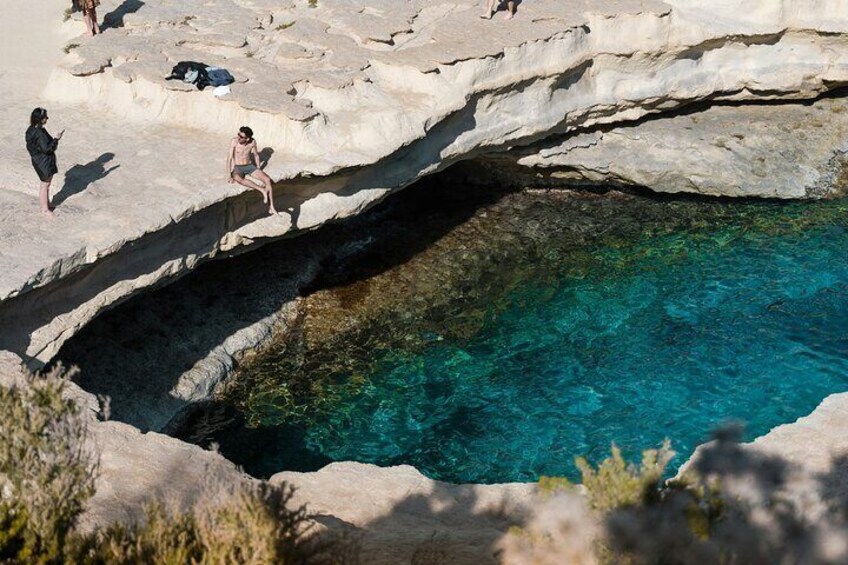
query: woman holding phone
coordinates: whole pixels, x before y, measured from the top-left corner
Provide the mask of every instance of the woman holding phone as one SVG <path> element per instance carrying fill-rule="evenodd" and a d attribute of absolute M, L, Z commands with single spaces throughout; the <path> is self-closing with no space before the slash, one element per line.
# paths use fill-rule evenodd
<path fill-rule="evenodd" d="M 42 213 L 53 215 L 50 205 L 49 189 L 54 175 L 58 171 L 55 152 L 64 133 L 64 129 L 55 139 L 50 135 L 44 127 L 48 119 L 47 111 L 43 108 L 36 108 L 31 112 L 30 125 L 26 131 L 25 138 L 27 150 L 31 157 L 32 164 L 40 181 L 39 199 Z"/>

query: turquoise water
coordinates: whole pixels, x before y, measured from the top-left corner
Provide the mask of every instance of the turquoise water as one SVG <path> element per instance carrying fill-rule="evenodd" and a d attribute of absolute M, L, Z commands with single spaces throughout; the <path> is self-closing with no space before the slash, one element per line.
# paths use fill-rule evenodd
<path fill-rule="evenodd" d="M 578 476 L 572 460 L 581 454 L 596 462 L 608 455 L 613 441 L 631 457 L 669 437 L 678 455 L 672 464 L 679 465 L 718 426 L 729 421 L 744 422 L 748 439 L 811 412 L 827 394 L 848 390 L 848 240 L 844 204 L 766 204 L 738 204 L 737 212 L 727 212 L 688 224 L 688 229 L 642 229 L 635 238 L 596 241 L 580 251 L 579 261 L 556 243 L 556 233 L 527 255 L 535 266 L 521 284 L 473 303 L 483 319 L 472 335 L 450 332 L 451 320 L 391 328 L 391 332 L 414 333 L 414 348 L 396 344 L 370 349 L 366 373 L 337 374 L 321 391 L 333 399 L 320 410 L 288 410 L 282 402 L 270 410 L 267 398 L 254 401 L 249 434 L 243 427 L 218 434 L 224 453 L 259 475 L 287 468 L 313 469 L 333 460 L 356 460 L 384 465 L 411 464 L 430 477 L 453 482 L 534 481 L 542 475 Z M 251 413 L 249 400 L 240 410 Z"/>

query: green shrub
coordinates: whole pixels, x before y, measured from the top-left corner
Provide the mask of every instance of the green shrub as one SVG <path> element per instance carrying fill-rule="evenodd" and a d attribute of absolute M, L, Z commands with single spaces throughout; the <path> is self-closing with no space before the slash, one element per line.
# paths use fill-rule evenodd
<path fill-rule="evenodd" d="M 60 368 L 44 376 L 25 376 L 9 387 L 0 385 L 0 470 L 3 496 L 0 502 L 0 560 L 7 562 L 50 563 L 63 560 L 66 538 L 89 497 L 93 494 L 97 465 L 95 457 L 86 447 L 87 424 L 77 405 L 65 395 L 66 378 Z"/>
<path fill-rule="evenodd" d="M 619 508 L 638 505 L 650 502 L 658 497 L 661 482 L 668 463 L 676 453 L 671 450 L 669 441 L 665 440 L 659 449 L 651 449 L 643 451 L 641 465 L 628 464 L 624 459 L 619 448 L 613 444 L 611 448 L 611 457 L 606 459 L 595 469 L 582 457 L 575 459 L 582 476 L 582 482 L 588 492 L 590 504 L 594 509 L 604 512 Z"/>
<path fill-rule="evenodd" d="M 359 548 L 357 539 L 319 537 L 311 534 L 306 508 L 288 509 L 294 490 L 288 487 L 277 488 L 264 483 L 243 483 L 237 486 L 212 484 L 198 503 L 188 510 L 169 509 L 159 502 L 148 507 L 143 521 L 130 525 L 115 524 L 85 536 L 73 531 L 75 522 L 93 493 L 98 464 L 87 446 L 88 424 L 78 405 L 66 395 L 67 379 L 60 368 L 43 377 L 28 375 L 15 380 L 11 386 L 0 386 L 0 521 L 0 563 L 39 563 L 123 564 L 154 563 L 167 565 L 202 564 L 271 564 L 294 565 L 306 563 L 358 564 Z"/>

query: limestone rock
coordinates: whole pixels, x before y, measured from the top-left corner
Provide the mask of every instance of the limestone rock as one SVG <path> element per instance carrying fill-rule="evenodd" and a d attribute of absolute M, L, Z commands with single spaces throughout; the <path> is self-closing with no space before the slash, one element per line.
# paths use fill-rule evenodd
<path fill-rule="evenodd" d="M 346 462 L 330 464 L 316 473 L 282 472 L 269 479 L 272 484 L 287 483 L 296 488 L 294 503 L 307 503 L 319 522 L 332 531 L 361 531 L 363 538 L 363 560 L 368 563 L 381 564 L 409 563 L 415 551 L 426 552 L 431 539 L 435 541 L 444 562 L 463 564 L 495 563 L 496 543 L 511 525 L 517 524 L 530 514 L 537 493 L 535 484 L 453 485 L 428 479 L 412 467 L 402 466 L 383 468 L 366 464 Z"/>
<path fill-rule="evenodd" d="M 481 20 L 477 2 L 461 0 L 391 2 L 322 0 L 316 9 L 304 2 L 161 0 L 132 3 L 104 0 L 102 10 L 111 24 L 103 35 L 80 43 L 45 80 L 43 97 L 24 78 L 45 61 L 43 54 L 19 48 L 0 88 L 10 120 L 2 120 L 0 155 L 7 166 L 0 173 L 0 349 L 12 351 L 34 366 L 51 359 L 64 342 L 94 317 L 136 293 L 172 281 L 212 257 L 352 216 L 426 175 L 464 159 L 534 143 L 554 135 L 619 124 L 700 101 L 806 99 L 848 82 L 848 0 L 721 1 L 708 7 L 696 0 L 608 0 L 604 2 L 545 0 L 524 3 L 510 22 Z M 54 105 L 68 133 L 60 149 L 61 212 L 53 228 L 37 220 L 31 189 L 33 180 L 18 124 L 37 101 Z M 266 215 L 256 194 L 226 182 L 222 155 L 238 126 L 251 124 L 269 161 L 266 169 L 277 182 L 277 204 L 297 211 L 274 219 Z M 238 80 L 226 100 L 163 79 L 180 59 L 197 60 L 229 68 Z M 15 12 L 3 29 L 8 38 L 37 36 L 26 14 Z M 53 52 L 58 59 L 66 38 L 43 36 Z M 280 60 L 293 43 L 312 56 Z M 44 0 L 31 9 L 50 11 Z"/>
<path fill-rule="evenodd" d="M 718 106 L 677 116 L 647 119 L 635 124 L 577 134 L 560 141 L 549 141 L 484 159 L 496 169 L 502 168 L 507 181 L 535 185 L 600 184 L 645 187 L 653 191 L 670 193 L 687 192 L 717 196 L 788 198 L 814 198 L 845 191 L 838 178 L 848 163 L 848 104 L 842 99 L 822 99 L 811 105 L 790 104 L 770 105 Z"/>
<path fill-rule="evenodd" d="M 89 415 L 88 432 L 89 446 L 99 461 L 99 471 L 95 486 L 96 490 L 78 524 L 83 532 L 118 522 L 125 523 L 143 518 L 146 505 L 155 502 L 163 502 L 177 509 L 188 509 L 204 490 L 254 481 L 220 455 L 157 433 L 142 434 L 138 429 L 123 423 L 98 420 L 100 413 L 98 399 L 69 382 L 66 391 Z M 0 363 L 0 387 L 24 378 L 20 368 Z"/>

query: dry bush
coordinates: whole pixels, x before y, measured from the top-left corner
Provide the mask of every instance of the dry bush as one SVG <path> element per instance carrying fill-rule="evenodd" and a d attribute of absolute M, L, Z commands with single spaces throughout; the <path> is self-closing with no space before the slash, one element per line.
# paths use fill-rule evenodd
<path fill-rule="evenodd" d="M 0 466 L 2 493 L 0 500 L 0 558 L 5 562 L 47 563 L 63 560 L 66 539 L 87 500 L 93 493 L 97 466 L 96 457 L 86 447 L 87 423 L 76 403 L 65 395 L 66 377 L 60 367 L 43 376 L 26 375 L 7 386 L 0 386 Z"/>
<path fill-rule="evenodd" d="M 116 525 L 99 532 L 80 542 L 74 559 L 79 562 L 101 564 L 161 563 L 166 565 L 199 564 L 297 565 L 311 563 L 353 565 L 358 563 L 358 552 L 349 540 L 321 538 L 310 533 L 311 526 L 304 506 L 293 510 L 287 507 L 294 491 L 289 487 L 276 488 L 264 483 L 213 488 L 188 512 L 169 509 L 160 504 L 149 506 L 145 521 L 130 526 Z"/>
<path fill-rule="evenodd" d="M 289 487 L 277 488 L 264 483 L 212 484 L 205 489 L 207 494 L 187 512 L 155 504 L 147 507 L 145 520 L 133 525 L 116 524 L 85 536 L 73 532 L 75 523 L 93 492 L 97 469 L 96 456 L 87 448 L 87 421 L 75 402 L 66 393 L 66 377 L 60 367 L 43 377 L 28 375 L 3 380 L 0 390 L 0 512 L 0 563 L 166 564 L 312 564 L 353 565 L 359 562 L 358 539 L 333 539 L 314 535 L 305 508 L 288 509 L 294 491 Z"/>
<path fill-rule="evenodd" d="M 602 522 L 611 513 L 621 508 L 640 507 L 658 499 L 665 469 L 674 454 L 667 440 L 660 448 L 643 451 L 641 465 L 627 464 L 618 448 L 613 443 L 610 456 L 595 468 L 583 458 L 577 458 L 576 463 L 582 474 L 582 495 L 569 480 L 559 477 L 542 477 L 539 482 L 544 501 L 524 528 L 513 528 L 501 543 L 504 562 L 513 565 L 557 565 L 562 563 L 593 564 L 600 562 L 618 562 L 623 555 L 615 553 L 610 547 Z"/>

